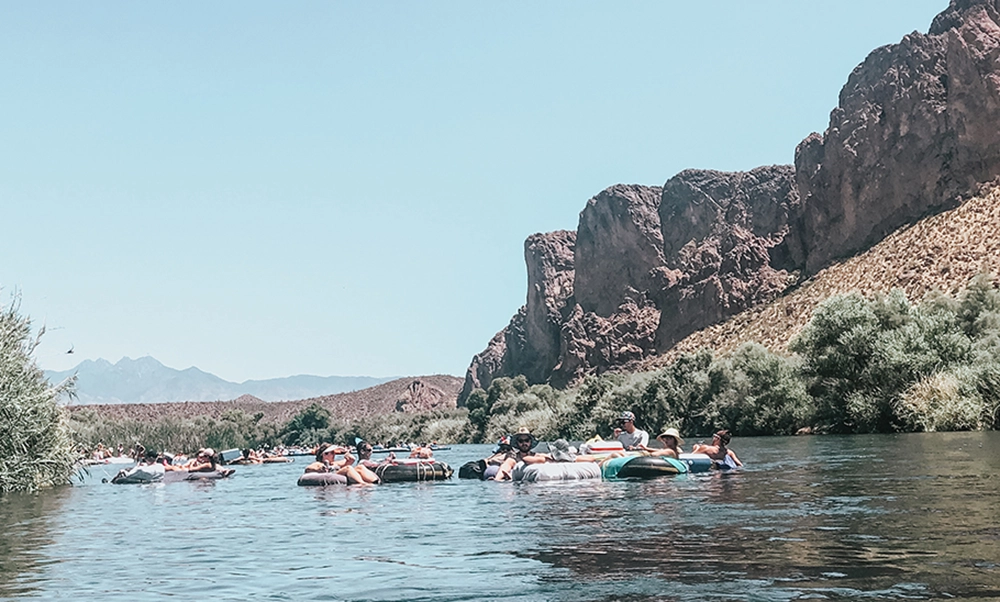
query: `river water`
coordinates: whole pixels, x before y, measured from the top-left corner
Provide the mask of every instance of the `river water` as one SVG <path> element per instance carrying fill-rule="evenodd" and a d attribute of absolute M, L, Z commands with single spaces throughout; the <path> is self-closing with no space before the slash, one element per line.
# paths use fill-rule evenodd
<path fill-rule="evenodd" d="M 121 487 L 99 482 L 113 471 L 99 466 L 77 485 L 36 494 L 0 496 L 0 599 L 77 600 L 346 600 L 663 601 L 918 600 L 1000 600 L 1000 432 L 734 439 L 733 446 L 747 466 L 744 470 L 634 482 L 497 483 L 459 480 L 360 487 L 301 488 L 294 485 L 306 458 L 292 464 L 239 467 L 230 480 Z M 436 455 L 455 466 L 484 455 L 491 446 L 455 446 Z"/>

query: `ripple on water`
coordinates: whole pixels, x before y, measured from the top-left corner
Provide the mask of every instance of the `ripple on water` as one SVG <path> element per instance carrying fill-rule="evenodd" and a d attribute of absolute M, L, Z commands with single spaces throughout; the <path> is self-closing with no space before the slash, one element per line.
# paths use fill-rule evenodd
<path fill-rule="evenodd" d="M 239 467 L 235 478 L 217 482 L 118 487 L 100 483 L 101 474 L 93 474 L 81 486 L 30 496 L 0 497 L 0 597 L 47 599 L 153 600 L 172 599 L 253 600 L 677 600 L 872 600 L 989 599 L 1000 590 L 996 545 L 1000 538 L 995 507 L 1000 485 L 979 445 L 1000 451 L 996 432 L 990 434 L 740 439 L 738 450 L 747 470 L 635 482 L 590 482 L 503 484 L 467 481 L 358 487 L 302 488 L 294 486 L 302 464 Z M 485 455 L 490 446 L 455 446 L 442 457 L 455 465 Z"/>

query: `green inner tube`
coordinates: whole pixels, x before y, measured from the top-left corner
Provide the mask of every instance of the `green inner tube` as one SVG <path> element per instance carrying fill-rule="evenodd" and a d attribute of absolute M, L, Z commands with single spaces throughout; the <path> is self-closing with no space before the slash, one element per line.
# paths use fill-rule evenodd
<path fill-rule="evenodd" d="M 602 476 L 608 480 L 633 478 L 644 479 L 680 474 L 688 472 L 688 468 L 684 463 L 672 458 L 660 456 L 627 456 L 625 457 L 608 459 L 602 466 Z"/>

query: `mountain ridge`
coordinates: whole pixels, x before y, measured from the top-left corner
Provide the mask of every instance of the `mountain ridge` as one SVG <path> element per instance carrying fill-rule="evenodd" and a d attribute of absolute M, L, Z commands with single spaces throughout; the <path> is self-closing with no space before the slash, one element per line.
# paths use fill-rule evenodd
<path fill-rule="evenodd" d="M 363 376 L 319 376 L 302 374 L 268 379 L 251 379 L 241 382 L 229 381 L 193 366 L 183 369 L 169 368 L 149 355 L 134 359 L 125 356 L 115 364 L 102 358 L 83 361 L 72 369 L 61 371 L 44 371 L 50 382 L 58 382 L 77 374 L 77 396 L 73 403 L 78 405 L 180 402 L 230 400 L 247 394 L 266 402 L 306 399 L 360 390 L 392 381 L 395 377 L 384 378 Z"/>

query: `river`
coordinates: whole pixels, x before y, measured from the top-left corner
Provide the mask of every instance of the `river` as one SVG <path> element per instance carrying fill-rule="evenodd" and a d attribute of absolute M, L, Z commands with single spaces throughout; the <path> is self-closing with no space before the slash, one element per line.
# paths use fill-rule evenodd
<path fill-rule="evenodd" d="M 500 483 L 457 480 L 361 487 L 302 488 L 294 484 L 307 458 L 291 464 L 238 467 L 234 477 L 216 482 L 120 486 L 100 482 L 113 471 L 99 466 L 76 485 L 34 494 L 0 496 L 0 599 L 135 601 L 169 600 L 530 601 L 586 601 L 1000 600 L 1000 432 L 833 437 L 735 438 L 732 445 L 746 465 L 744 470 L 631 482 Z M 467 445 L 436 454 L 454 466 L 484 455 L 491 447 Z"/>

